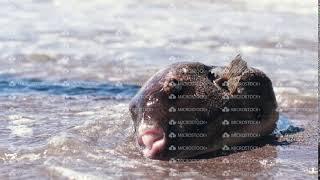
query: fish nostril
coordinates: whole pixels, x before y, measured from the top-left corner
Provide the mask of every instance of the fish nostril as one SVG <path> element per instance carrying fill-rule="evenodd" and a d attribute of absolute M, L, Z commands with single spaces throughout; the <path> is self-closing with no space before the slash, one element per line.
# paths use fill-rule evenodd
<path fill-rule="evenodd" d="M 138 114 L 137 109 L 138 111 L 137 106 L 136 104 L 130 104 L 129 109 L 130 114 L 133 121 L 135 125 L 137 124 Z"/>
<path fill-rule="evenodd" d="M 216 78 L 216 74 L 212 72 L 209 72 L 207 76 L 208 76 L 208 78 L 212 83 Z"/>
<path fill-rule="evenodd" d="M 129 110 L 131 113 L 135 113 L 137 109 L 137 105 L 134 103 L 133 103 L 129 105 Z"/>

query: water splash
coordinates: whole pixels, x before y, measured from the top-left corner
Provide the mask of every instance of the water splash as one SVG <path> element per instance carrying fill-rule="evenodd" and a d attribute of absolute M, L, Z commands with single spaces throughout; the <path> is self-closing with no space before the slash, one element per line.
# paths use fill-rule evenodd
<path fill-rule="evenodd" d="M 282 136 L 287 134 L 291 134 L 303 131 L 305 129 L 295 126 L 286 116 L 280 115 L 279 120 L 277 122 L 277 126 L 273 133 L 272 134 L 276 136 Z"/>

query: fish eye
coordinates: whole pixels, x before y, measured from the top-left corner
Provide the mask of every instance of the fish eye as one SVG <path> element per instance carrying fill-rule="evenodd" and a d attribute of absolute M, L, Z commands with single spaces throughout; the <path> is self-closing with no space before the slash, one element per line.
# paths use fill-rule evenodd
<path fill-rule="evenodd" d="M 177 79 L 171 79 L 169 82 L 169 86 L 173 88 L 175 88 L 178 84 L 179 83 Z"/>

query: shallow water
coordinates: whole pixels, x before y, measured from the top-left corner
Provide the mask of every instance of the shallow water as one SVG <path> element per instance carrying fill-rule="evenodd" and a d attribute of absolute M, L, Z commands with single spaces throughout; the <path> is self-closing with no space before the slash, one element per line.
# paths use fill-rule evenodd
<path fill-rule="evenodd" d="M 316 122 L 318 117 L 317 106 L 317 9 L 316 2 L 284 1 L 279 2 L 274 0 L 254 2 L 245 0 L 231 1 L 139 1 L 133 0 L 111 1 L 98 1 L 22 0 L 18 2 L 6 1 L 0 2 L 0 95 L 0 179 L 105 179 L 119 177 L 146 178 L 150 179 L 191 177 L 195 179 L 237 177 L 248 178 L 283 178 L 316 179 L 318 138 Z M 133 126 L 128 113 L 128 102 L 137 91 L 140 85 L 159 69 L 173 62 L 184 61 L 198 61 L 213 65 L 226 65 L 237 53 L 241 53 L 243 57 L 249 64 L 265 71 L 273 81 L 281 115 L 295 125 L 304 129 L 304 131 L 280 137 L 278 141 L 257 149 L 199 161 L 185 162 L 156 161 L 143 158 L 137 150 L 133 140 Z"/>

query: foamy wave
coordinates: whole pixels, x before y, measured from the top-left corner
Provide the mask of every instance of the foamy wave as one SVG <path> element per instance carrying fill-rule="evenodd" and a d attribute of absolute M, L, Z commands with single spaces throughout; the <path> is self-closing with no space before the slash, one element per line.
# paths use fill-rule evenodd
<path fill-rule="evenodd" d="M 30 118 L 24 117 L 21 115 L 9 115 L 8 118 L 10 120 L 8 128 L 9 129 L 11 130 L 11 135 L 15 136 L 24 137 L 29 137 L 33 135 L 33 131 L 32 127 L 30 127 L 35 121 L 35 120 Z"/>
<path fill-rule="evenodd" d="M 68 140 L 67 135 L 64 133 L 61 134 L 56 136 L 51 137 L 48 141 L 48 144 L 54 147 L 58 147 L 64 145 Z"/>
<path fill-rule="evenodd" d="M 60 175 L 65 177 L 69 179 L 82 180 L 101 180 L 108 179 L 107 177 L 102 177 L 94 175 L 89 173 L 85 173 L 73 170 L 72 169 L 58 166 L 49 166 L 48 169 L 53 172 L 60 174 Z M 110 179 L 112 178 L 108 178 Z"/>
<path fill-rule="evenodd" d="M 35 161 L 41 159 L 41 154 L 37 153 L 29 153 L 23 154 L 8 152 L 7 152 L 2 153 L 4 154 L 0 153 L 0 160 L 1 160 L 8 163 L 19 162 L 31 161 Z"/>
<path fill-rule="evenodd" d="M 24 117 L 20 115 L 10 115 L 9 114 L 8 119 L 11 120 L 12 124 L 17 125 L 30 125 L 35 122 L 35 120 L 30 118 Z"/>
<path fill-rule="evenodd" d="M 76 114 L 78 115 L 85 116 L 92 115 L 93 115 L 97 112 L 91 111 L 83 111 L 85 112 L 80 112 Z"/>
<path fill-rule="evenodd" d="M 8 126 L 8 130 L 9 129 L 11 130 L 11 134 L 15 136 L 24 137 L 28 137 L 33 135 L 33 129 L 27 126 L 23 125 L 19 125 L 17 126 Z"/>

